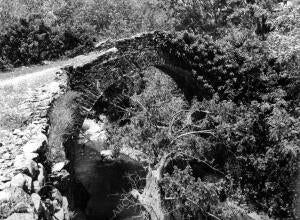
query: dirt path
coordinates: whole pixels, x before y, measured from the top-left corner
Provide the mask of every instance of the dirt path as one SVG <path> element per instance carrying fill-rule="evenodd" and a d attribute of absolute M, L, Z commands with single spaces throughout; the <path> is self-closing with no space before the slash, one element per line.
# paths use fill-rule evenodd
<path fill-rule="evenodd" d="M 48 79 L 49 78 L 49 74 L 53 74 L 54 77 L 54 74 L 61 68 L 59 67 L 56 67 L 52 68 L 47 68 L 47 69 L 36 72 L 31 73 L 24 75 L 23 75 L 16 77 L 7 79 L 0 82 L 0 86 L 8 86 L 13 84 L 17 84 L 24 83 L 24 82 L 39 78 L 43 78 L 45 75 Z"/>
<path fill-rule="evenodd" d="M 0 77 L 0 87 L 3 87 L 13 85 L 21 85 L 27 84 L 25 85 L 31 84 L 36 82 L 48 82 L 55 78 L 55 73 L 61 69 L 62 67 L 70 65 L 76 66 L 81 65 L 90 61 L 97 58 L 102 53 L 100 52 L 91 52 L 91 53 L 84 55 L 77 56 L 77 57 L 62 61 L 57 61 L 50 64 L 38 67 L 33 67 L 25 69 L 24 68 L 25 75 L 24 73 L 23 75 L 21 70 L 17 70 L 18 73 L 13 72 L 3 73 L 2 77 Z M 41 69 L 42 70 L 37 70 L 37 69 Z"/>

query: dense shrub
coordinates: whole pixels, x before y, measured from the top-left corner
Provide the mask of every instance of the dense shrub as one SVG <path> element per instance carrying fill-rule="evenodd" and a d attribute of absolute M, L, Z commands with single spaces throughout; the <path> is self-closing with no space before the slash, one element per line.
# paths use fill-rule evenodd
<path fill-rule="evenodd" d="M 232 41 L 228 36 L 217 41 L 210 38 L 183 33 L 177 36 L 171 35 L 165 42 L 160 42 L 164 52 L 174 57 L 175 63 L 193 72 L 196 80 L 203 85 L 201 91 L 194 91 L 198 98 L 191 106 L 174 88 L 174 83 L 154 74 L 149 70 L 146 89 L 141 93 L 130 95 L 131 106 L 118 106 L 126 112 L 121 119 L 127 123 L 116 123 L 110 131 L 112 139 L 110 143 L 115 148 L 127 146 L 141 150 L 146 154 L 151 163 L 156 164 L 161 156 L 167 152 L 180 152 L 198 159 L 206 161 L 214 167 L 225 174 L 227 183 L 216 192 L 215 187 L 211 188 L 211 196 L 221 191 L 225 192 L 226 196 L 244 203 L 252 204 L 255 209 L 266 212 L 270 215 L 282 218 L 293 217 L 293 203 L 295 192 L 292 187 L 295 180 L 299 151 L 299 133 L 300 129 L 299 114 L 299 96 L 292 96 L 300 82 L 294 79 L 300 69 L 294 56 L 275 56 L 269 47 L 267 42 L 262 42 L 256 36 L 246 35 Z M 212 209 L 214 202 L 208 197 L 200 196 L 205 188 L 196 188 L 204 181 L 195 179 L 189 170 L 178 171 L 182 176 L 175 172 L 167 176 L 165 190 L 169 197 L 177 199 L 173 205 L 184 203 L 188 214 L 194 213 L 197 206 L 204 208 L 203 203 L 220 216 L 220 209 Z M 181 192 L 182 187 L 199 192 L 195 198 L 204 198 L 197 201 L 188 191 Z M 196 205 L 184 200 L 181 198 L 187 198 L 196 202 Z M 166 189 L 172 187 L 171 192 Z"/>
<path fill-rule="evenodd" d="M 183 34 L 173 35 L 169 35 L 169 39 L 160 42 L 162 50 L 174 59 L 174 63 L 193 73 L 194 77 L 203 88 L 199 91 L 194 91 L 194 94 L 203 98 L 211 98 L 216 92 L 221 99 L 230 99 L 237 103 L 241 102 L 248 103 L 254 100 L 262 100 L 262 95 L 268 93 L 273 92 L 274 89 L 283 87 L 287 89 L 287 85 L 292 81 L 293 74 L 286 74 L 286 70 L 295 62 L 295 58 L 281 59 L 277 59 L 270 50 L 267 44 L 252 35 L 239 34 L 244 35 L 241 39 L 231 38 L 235 36 L 225 37 L 217 41 L 208 36 L 195 35 L 184 32 Z"/>
<path fill-rule="evenodd" d="M 88 47 L 91 46 L 91 42 L 89 38 L 81 39 L 77 33 L 76 35 L 73 29 L 64 29 L 56 32 L 52 27 L 45 25 L 41 15 L 31 15 L 26 19 L 22 19 L 10 25 L 5 31 L 0 34 L 0 55 L 1 69 L 5 69 L 11 65 L 16 67 L 22 65 L 34 64 L 39 63 L 44 60 L 54 59 L 63 55 L 68 51 L 70 51 L 80 46 Z"/>
<path fill-rule="evenodd" d="M 231 190 L 241 189 L 241 194 L 246 195 L 246 201 L 254 204 L 257 209 L 266 211 L 270 214 L 283 218 L 289 217 L 293 215 L 292 211 L 295 192 L 292 188 L 297 170 L 297 165 L 299 150 L 299 121 L 295 115 L 288 113 L 285 105 L 285 101 L 280 99 L 274 103 L 264 101 L 260 103 L 254 101 L 249 105 L 237 105 L 230 101 L 221 101 L 217 99 L 202 102 L 197 108 L 206 110 L 210 112 L 209 117 L 210 119 L 206 126 L 213 126 L 215 130 L 215 136 L 209 138 L 210 145 L 204 150 L 207 160 L 214 160 L 215 165 L 226 172 L 232 180 L 235 187 Z"/>

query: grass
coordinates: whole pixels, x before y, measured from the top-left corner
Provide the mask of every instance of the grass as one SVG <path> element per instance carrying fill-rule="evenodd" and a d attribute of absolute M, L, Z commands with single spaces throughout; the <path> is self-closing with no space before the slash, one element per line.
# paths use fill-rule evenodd
<path fill-rule="evenodd" d="M 17 128 L 21 129 L 25 126 L 27 121 L 28 121 L 30 112 L 33 111 L 33 106 L 28 105 L 28 109 L 21 108 L 23 103 L 29 96 L 30 91 L 21 87 L 17 88 L 11 85 L 10 86 L 0 87 L 0 107 L 1 105 L 0 112 L 0 142 L 6 143 L 11 141 L 12 136 L 11 135 L 12 131 Z"/>
<path fill-rule="evenodd" d="M 12 130 L 21 127 L 26 120 L 27 120 L 26 116 L 26 112 L 28 112 L 28 110 L 22 109 L 22 104 L 29 96 L 29 91 L 27 91 L 21 88 L 16 88 L 12 86 L 6 86 L 2 88 L 0 88 L 1 97 L 0 95 L 0 103 L 1 107 L 0 112 L 0 129 Z"/>
<path fill-rule="evenodd" d="M 62 149 L 64 142 L 74 135 L 77 129 L 76 129 L 81 123 L 81 119 L 79 109 L 76 100 L 79 96 L 78 92 L 69 91 L 58 99 L 54 104 L 50 113 L 49 117 L 50 123 L 50 127 L 48 141 L 50 147 L 48 153 L 47 157 L 50 162 L 58 162 L 65 159 L 64 149 Z"/>

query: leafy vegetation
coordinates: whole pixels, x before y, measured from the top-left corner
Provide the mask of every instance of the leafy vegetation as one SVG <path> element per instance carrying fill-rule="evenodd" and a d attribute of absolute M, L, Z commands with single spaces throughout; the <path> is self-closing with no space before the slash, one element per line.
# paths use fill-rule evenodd
<path fill-rule="evenodd" d="M 91 46 L 91 42 L 87 40 L 83 41 L 75 33 L 70 30 L 56 31 L 45 25 L 45 24 L 40 15 L 32 15 L 27 19 L 21 19 L 13 24 L 3 32 L 0 34 L 0 47 L 2 48 L 0 52 L 0 69 L 4 70 L 10 67 L 11 65 L 15 67 L 22 65 L 26 65 L 39 63 L 44 60 L 48 60 L 57 58 L 63 55 L 67 52 L 79 47 L 81 45 L 85 45 L 86 49 Z"/>
<path fill-rule="evenodd" d="M 252 205 L 255 210 L 264 211 L 270 215 L 282 218 L 288 218 L 293 216 L 293 204 L 295 192 L 292 186 L 294 182 L 298 166 L 300 124 L 299 119 L 299 96 L 295 96 L 299 82 L 295 77 L 299 68 L 297 61 L 297 54 L 283 58 L 274 55 L 267 44 L 254 36 L 247 38 L 241 42 L 229 41 L 227 36 L 221 39 L 214 40 L 209 37 L 185 33 L 175 36 L 171 34 L 169 40 L 160 43 L 166 53 L 176 54 L 176 63 L 188 70 L 192 71 L 198 83 L 202 83 L 202 90 L 194 92 L 199 96 L 190 104 L 174 87 L 174 83 L 148 70 L 146 81 L 146 87 L 143 91 L 132 94 L 122 94 L 119 98 L 123 96 L 128 100 L 128 95 L 131 105 L 121 105 L 125 102 L 114 103 L 112 99 L 112 112 L 123 112 L 122 116 L 112 128 L 110 144 L 116 149 L 128 146 L 142 151 L 146 154 L 153 165 L 158 164 L 163 155 L 174 152 L 182 158 L 178 169 L 178 160 L 173 158 L 173 168 L 167 172 L 164 180 L 161 184 L 163 194 L 176 202 L 171 203 L 167 201 L 168 212 L 178 207 L 183 207 L 181 214 L 185 218 L 209 211 L 215 215 L 222 216 L 223 207 L 219 207 L 223 197 Z M 191 158 L 199 163 L 203 163 L 223 174 L 222 181 L 208 178 L 206 174 L 197 174 L 197 168 L 189 167 Z"/>
<path fill-rule="evenodd" d="M 107 102 L 106 111 L 111 121 L 109 145 L 119 151 L 124 145 L 141 151 L 146 155 L 152 171 L 166 155 L 173 155 L 172 159 L 167 160 L 162 179 L 158 182 L 163 206 L 166 212 L 183 219 L 203 215 L 216 216 L 221 219 L 232 215 L 225 204 L 234 201 L 240 204 L 246 204 L 249 210 L 263 211 L 280 219 L 295 218 L 293 211 L 295 193 L 293 185 L 298 167 L 300 123 L 299 89 L 300 85 L 299 75 L 300 15 L 299 5 L 287 6 L 280 1 L 270 0 L 259 1 L 251 0 L 225 0 L 208 1 L 204 0 L 168 1 L 105 0 L 101 1 L 92 0 L 28 1 L 13 1 L 3 0 L 1 4 L 0 16 L 3 22 L 0 39 L 1 70 L 8 67 L 40 62 L 41 60 L 57 58 L 76 48 L 82 49 L 90 47 L 95 40 L 128 36 L 141 31 L 161 30 L 182 32 L 170 34 L 168 39 L 156 44 L 167 55 L 171 54 L 178 66 L 193 73 L 196 83 L 201 85 L 201 89 L 193 92 L 193 96 L 184 97 L 174 82 L 155 69 L 148 69 L 140 80 L 133 87 L 125 82 L 105 92 Z M 54 137 L 49 137 L 51 145 L 55 146 L 74 125 L 74 117 L 72 110 L 77 94 L 68 93 L 58 101 L 49 117 L 53 117 Z M 43 12 L 37 16 L 32 15 L 38 12 Z"/>

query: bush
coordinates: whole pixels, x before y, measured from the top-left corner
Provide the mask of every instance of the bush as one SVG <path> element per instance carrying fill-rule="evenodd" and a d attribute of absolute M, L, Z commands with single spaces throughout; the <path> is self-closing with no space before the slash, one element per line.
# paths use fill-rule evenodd
<path fill-rule="evenodd" d="M 255 209 L 266 212 L 270 215 L 280 218 L 288 218 L 293 217 L 293 200 L 296 193 L 292 188 L 297 169 L 299 150 L 299 133 L 300 129 L 298 97 L 290 95 L 299 81 L 294 80 L 295 72 L 299 67 L 292 56 L 284 59 L 274 56 L 269 49 L 267 44 L 254 37 L 246 36 L 239 41 L 230 41 L 225 38 L 216 42 L 208 37 L 202 37 L 185 33 L 173 39 L 172 36 L 160 44 L 164 51 L 175 58 L 175 63 L 192 72 L 199 83 L 203 85 L 203 90 L 194 92 L 199 97 L 190 105 L 176 90 L 174 84 L 159 75 L 148 73 L 146 87 L 141 93 L 130 94 L 131 106 L 120 106 L 126 114 L 122 115 L 124 123 L 113 125 L 110 131 L 112 137 L 110 144 L 115 148 L 129 146 L 143 151 L 152 164 L 156 164 L 164 153 L 173 152 L 182 152 L 186 155 L 206 162 L 226 175 L 226 182 L 216 193 L 224 192 L 225 197 L 237 200 L 242 203 L 252 204 Z M 186 202 L 186 210 L 187 214 L 195 213 L 197 205 L 213 206 L 213 198 L 205 197 L 194 204 L 181 200 L 186 197 L 194 201 L 196 200 L 187 191 L 181 192 L 180 189 L 193 189 L 197 192 L 203 192 L 203 188 L 195 189 L 196 185 L 202 184 L 203 180 L 197 180 L 187 167 L 181 167 L 179 171 L 166 176 L 167 185 L 163 192 L 175 198 L 176 203 L 171 204 L 170 210 L 180 203 Z M 210 192 L 212 197 L 216 192 L 213 186 Z M 219 209 L 211 207 L 215 214 L 219 213 Z M 170 185 L 174 190 L 168 191 Z M 197 198 L 202 198 L 199 193 Z"/>
<path fill-rule="evenodd" d="M 5 69 L 11 65 L 16 67 L 22 65 L 34 64 L 39 63 L 44 60 L 57 58 L 63 55 L 68 51 L 70 51 L 80 46 L 84 46 L 85 48 L 89 48 L 92 46 L 89 38 L 82 38 L 82 35 L 75 34 L 75 30 L 67 29 L 62 29 L 58 32 L 51 27 L 45 25 L 41 15 L 33 14 L 28 17 L 28 19 L 22 19 L 10 25 L 4 32 L 0 34 L 0 48 L 1 46 L 0 57 L 1 69 Z"/>
<path fill-rule="evenodd" d="M 258 210 L 262 210 L 273 216 L 284 218 L 293 217 L 293 200 L 296 192 L 292 188 L 297 170 L 297 166 L 299 151 L 299 121 L 282 106 L 282 99 L 275 103 L 265 102 L 259 103 L 254 101 L 249 105 L 237 105 L 229 101 L 220 102 L 217 98 L 212 100 L 202 102 L 197 108 L 204 109 L 210 112 L 209 116 L 210 121 L 206 126 L 214 126 L 215 132 L 215 136 L 209 138 L 210 145 L 204 149 L 205 157 L 209 160 L 213 160 L 216 167 L 224 171 L 232 181 L 234 196 L 239 197 L 236 189 L 241 189 L 241 193 L 246 196 L 246 201 L 254 205 Z"/>

